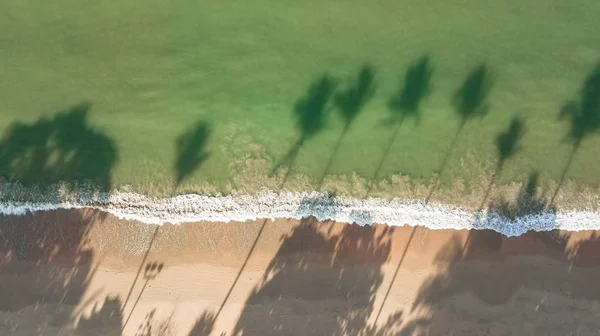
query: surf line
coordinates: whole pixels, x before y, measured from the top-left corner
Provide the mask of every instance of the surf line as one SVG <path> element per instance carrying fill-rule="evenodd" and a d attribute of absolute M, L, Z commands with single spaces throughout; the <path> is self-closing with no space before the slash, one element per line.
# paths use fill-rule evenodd
<path fill-rule="evenodd" d="M 320 221 L 330 220 L 361 225 L 382 224 L 398 226 L 421 226 L 431 229 L 490 229 L 508 236 L 517 236 L 529 231 L 547 231 L 558 229 L 569 231 L 594 230 L 600 229 L 600 212 L 591 210 L 583 211 L 543 211 L 524 215 L 510 219 L 499 213 L 487 210 L 477 213 L 453 206 L 440 204 L 425 204 L 422 200 L 399 199 L 390 200 L 371 197 L 363 199 L 343 196 L 336 196 L 323 192 L 307 192 L 303 193 L 263 191 L 255 195 L 209 195 L 189 194 L 166 198 L 155 198 L 139 194 L 123 192 L 101 193 L 85 196 L 72 197 L 66 200 L 48 201 L 39 203 L 7 200 L 0 201 L 0 213 L 6 215 L 22 215 L 32 212 L 66 209 L 94 208 L 114 215 L 125 220 L 134 220 L 150 224 L 177 223 L 204 221 L 221 222 L 284 218 L 299 219 L 313 216 Z"/>

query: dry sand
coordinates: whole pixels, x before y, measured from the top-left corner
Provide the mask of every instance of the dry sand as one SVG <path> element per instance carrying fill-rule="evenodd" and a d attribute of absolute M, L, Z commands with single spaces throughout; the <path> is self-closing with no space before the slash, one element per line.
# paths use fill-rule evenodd
<path fill-rule="evenodd" d="M 518 237 L 507 238 L 492 231 L 427 230 L 423 228 L 375 226 L 369 227 L 328 222 L 284 220 L 237 223 L 197 223 L 157 226 L 121 220 L 96 210 L 85 209 L 41 212 L 20 217 L 3 216 L 0 221 L 0 335 L 368 335 L 598 335 L 600 330 L 600 237 L 597 232 L 531 232 Z"/>

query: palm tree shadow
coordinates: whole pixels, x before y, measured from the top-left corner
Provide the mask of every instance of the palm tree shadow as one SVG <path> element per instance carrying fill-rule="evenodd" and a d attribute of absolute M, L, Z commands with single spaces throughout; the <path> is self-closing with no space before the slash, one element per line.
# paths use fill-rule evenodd
<path fill-rule="evenodd" d="M 513 293 L 519 289 L 520 283 L 516 281 L 510 284 L 506 283 L 498 287 L 498 291 L 493 293 L 486 290 L 481 279 L 469 279 L 468 275 L 459 272 L 462 261 L 478 258 L 496 253 L 500 250 L 506 239 L 502 234 L 491 230 L 483 230 L 471 229 L 464 244 L 460 244 L 458 240 L 452 240 L 438 252 L 436 259 L 443 263 L 449 263 L 446 274 L 440 274 L 425 282 L 414 304 L 413 309 L 421 305 L 434 305 L 452 292 L 471 290 L 480 298 L 489 303 L 498 304 L 507 301 Z M 555 216 L 555 212 L 547 209 L 548 201 L 545 193 L 538 194 L 539 172 L 532 172 L 529 176 L 527 182 L 523 185 L 514 201 L 503 197 L 491 203 L 488 209 L 490 214 L 486 220 L 491 224 L 498 221 L 507 221 L 513 223 L 520 220 L 526 220 L 534 216 L 548 213 L 547 224 L 549 229 L 554 229 L 558 227 Z M 546 240 L 547 232 L 534 232 L 540 239 L 544 239 L 545 244 L 557 245 L 557 241 Z M 563 250 L 566 246 L 566 241 L 562 240 L 558 244 L 557 248 Z"/>
<path fill-rule="evenodd" d="M 396 138 L 400 128 L 406 118 L 412 118 L 418 123 L 421 119 L 421 105 L 424 100 L 432 91 L 430 82 L 433 74 L 433 69 L 429 56 L 423 56 L 408 68 L 400 88 L 396 94 L 389 99 L 388 106 L 389 116 L 380 122 L 381 125 L 395 127 L 386 146 L 383 154 L 375 169 L 373 177 L 366 194 L 369 194 L 379 176 L 380 172 L 387 157 Z"/>
<path fill-rule="evenodd" d="M 293 112 L 296 119 L 296 126 L 300 132 L 300 136 L 286 154 L 270 171 L 269 176 L 273 176 L 277 171 L 286 166 L 287 171 L 283 181 L 285 181 L 289 175 L 291 168 L 294 164 L 300 150 L 305 143 L 319 133 L 325 128 L 326 124 L 327 115 L 329 111 L 329 101 L 333 94 L 337 85 L 336 81 L 329 75 L 325 74 L 311 85 L 305 97 L 301 98 L 295 103 Z"/>
<path fill-rule="evenodd" d="M 518 143 L 523 138 L 525 131 L 525 123 L 523 119 L 519 117 L 513 117 L 508 128 L 497 136 L 496 141 L 496 146 L 498 159 L 495 171 L 483 197 L 482 202 L 479 208 L 479 212 L 483 208 L 496 179 L 500 174 L 506 162 L 516 154 L 520 149 Z"/>
<path fill-rule="evenodd" d="M 545 194 L 538 195 L 539 177 L 539 172 L 535 171 L 530 174 L 526 183 L 523 188 L 519 191 L 515 201 L 511 202 L 505 199 L 494 202 L 490 206 L 490 212 L 495 213 L 514 222 L 519 218 L 534 214 L 535 215 L 545 212 L 550 212 L 555 213 L 556 209 L 550 205 Z"/>
<path fill-rule="evenodd" d="M 176 142 L 176 160 L 175 164 L 176 180 L 175 188 L 205 161 L 209 157 L 209 153 L 206 152 L 205 148 L 212 131 L 209 123 L 201 120 L 197 122 L 193 126 L 177 137 Z"/>
<path fill-rule="evenodd" d="M 118 296 L 114 297 L 106 296 L 102 308 L 98 309 L 96 305 L 94 307 L 90 316 L 81 318 L 74 333 L 76 335 L 82 335 L 89 334 L 90 331 L 93 330 L 106 336 L 122 336 L 122 325 L 123 318 L 122 313 L 120 310 L 121 302 Z"/>
<path fill-rule="evenodd" d="M 410 66 L 405 75 L 403 83 L 398 93 L 391 98 L 388 102 L 388 109 L 391 113 L 390 117 L 381 123 L 391 122 L 395 128 L 382 157 L 376 168 L 374 176 L 367 191 L 367 195 L 371 192 L 382 168 L 383 164 L 391 149 L 401 125 L 407 116 L 414 118 L 417 123 L 421 120 L 420 114 L 422 101 L 430 94 L 432 90 L 430 82 L 433 74 L 433 67 L 428 56 L 422 56 L 414 65 Z M 391 281 L 375 319 L 375 324 L 378 321 L 393 284 L 416 231 L 416 226 L 412 231 L 403 253 L 397 266 Z"/>
<path fill-rule="evenodd" d="M 570 130 L 566 138 L 572 142 L 572 149 L 569 157 L 561 174 L 558 185 L 551 199 L 553 205 L 576 153 L 584 139 L 590 135 L 600 130 L 600 61 L 587 78 L 582 87 L 579 100 L 567 102 L 563 107 L 559 115 L 559 119 L 568 119 L 570 122 Z"/>
<path fill-rule="evenodd" d="M 358 115 L 366 104 L 371 100 L 374 95 L 376 88 L 374 80 L 375 76 L 375 70 L 370 64 L 364 64 L 360 70 L 356 79 L 346 87 L 346 89 L 336 94 L 334 98 L 334 103 L 338 110 L 344 124 L 343 130 L 339 137 L 318 184 L 317 190 L 319 190 L 332 165 L 343 140 L 348 131 Z"/>
<path fill-rule="evenodd" d="M 509 126 L 505 131 L 500 133 L 496 139 L 496 145 L 498 160 L 490 182 L 487 187 L 481 202 L 475 214 L 475 224 L 478 225 L 482 222 L 482 210 L 483 210 L 492 188 L 497 178 L 500 174 L 507 160 L 513 157 L 520 149 L 518 143 L 525 134 L 525 121 L 519 117 L 513 117 Z M 517 202 L 518 206 L 522 206 L 525 203 L 532 206 L 538 183 L 538 173 L 536 172 L 530 175 L 526 189 L 522 189 L 519 195 Z M 491 204 L 488 208 L 488 213 L 499 214 L 514 221 L 519 214 L 525 216 L 525 213 L 516 212 L 512 215 L 507 210 L 513 210 L 517 208 L 510 206 L 510 202 L 505 202 L 501 205 L 495 204 Z M 469 243 L 471 238 L 472 232 L 470 232 L 465 244 L 465 248 Z M 529 207 L 524 207 L 525 211 L 531 211 Z"/>
<path fill-rule="evenodd" d="M 37 333 L 53 333 L 46 322 L 53 319 L 57 322 L 51 327 L 64 328 L 73 328 L 80 313 L 80 306 L 86 305 L 83 299 L 98 268 L 94 265 L 95 251 L 91 244 L 90 232 L 93 226 L 105 219 L 107 213 L 89 209 L 85 211 L 52 210 L 15 216 L 3 215 L 0 219 L 0 275 L 3 280 L 26 271 L 36 275 L 35 277 L 18 277 L 19 281 L 8 281 L 0 286 L 0 311 L 18 312 L 27 307 L 40 307 L 35 318 L 31 319 L 28 327 L 37 328 Z M 93 191 L 110 190 L 112 171 L 118 159 L 118 148 L 108 135 L 88 123 L 90 104 L 84 103 L 30 123 L 16 122 L 9 127 L 0 140 L 0 173 L 12 182 L 18 182 L 17 194 L 42 193 L 54 202 L 61 201 L 64 196 L 54 185 L 65 183 L 78 187 L 77 183 L 83 182 Z M 109 320 L 102 312 L 106 335 L 119 330 L 121 320 L 120 315 Z M 118 310 L 119 299 L 106 298 L 104 312 Z M 100 318 L 97 311 L 92 317 L 79 319 L 82 327 Z M 13 201 L 20 201 L 16 193 L 12 193 Z M 94 300 L 97 296 L 91 293 L 89 300 Z M 2 188 L 12 188 L 5 184 Z"/>
<path fill-rule="evenodd" d="M 525 233 L 515 232 L 518 236 L 507 237 L 492 230 L 470 230 L 466 243 L 462 243 L 459 233 L 440 249 L 436 257 L 439 271 L 423 282 L 412 307 L 413 312 L 426 312 L 428 321 L 423 324 L 423 334 L 448 335 L 458 326 L 463 333 L 486 334 L 486 328 L 493 328 L 498 319 L 479 319 L 483 314 L 473 314 L 473 299 L 463 300 L 458 296 L 466 294 L 480 301 L 482 311 L 492 315 L 500 309 L 513 312 L 513 316 L 502 317 L 507 321 L 514 318 L 520 319 L 522 324 L 532 325 L 536 328 L 527 332 L 538 334 L 549 334 L 548 319 L 558 311 L 572 312 L 573 299 L 587 302 L 600 300 L 600 292 L 597 286 L 599 265 L 597 254 L 600 240 L 594 235 L 584 240 L 571 239 L 571 235 L 557 230 L 560 226 L 557 220 L 556 211 L 549 203 L 551 194 L 539 189 L 539 172 L 532 172 L 514 199 L 502 198 L 490 203 L 487 227 L 497 227 L 502 222 L 505 229 L 512 226 L 521 228 L 534 222 L 536 230 Z M 555 297 L 551 308 L 536 310 L 534 314 L 523 314 L 524 310 L 514 311 L 510 302 L 525 303 L 531 297 L 536 297 L 536 305 L 541 297 L 533 293 L 544 293 L 545 297 Z M 593 325 L 589 322 L 575 323 L 584 334 L 593 334 L 597 329 L 597 324 Z M 586 321 L 596 321 L 583 310 L 578 313 L 573 322 Z M 553 262 L 539 261 L 539 256 Z M 560 324 L 572 322 L 560 320 Z"/>
<path fill-rule="evenodd" d="M 421 118 L 420 112 L 421 112 L 420 106 L 426 96 L 430 94 L 432 90 L 430 83 L 431 78 L 433 74 L 433 69 L 429 56 L 425 55 L 420 58 L 417 62 L 410 66 L 405 75 L 402 84 L 395 95 L 390 98 L 388 102 L 388 109 L 391 115 L 384 122 L 392 124 L 401 123 L 408 117 L 413 117 L 417 123 Z"/>
<path fill-rule="evenodd" d="M 488 114 L 489 109 L 488 98 L 493 86 L 493 78 L 491 72 L 486 64 L 481 64 L 472 70 L 452 98 L 452 102 L 454 110 L 460 121 L 459 126 L 445 154 L 429 193 L 425 201 L 426 205 L 427 204 L 439 186 L 440 179 L 444 172 L 453 151 L 464 128 L 468 122 L 476 117 L 483 118 Z"/>
<path fill-rule="evenodd" d="M 87 183 L 95 190 L 106 191 L 110 190 L 112 166 L 118 161 L 117 149 L 114 141 L 100 131 L 95 129 L 88 124 L 88 117 L 90 106 L 87 102 L 73 107 L 69 110 L 57 113 L 51 118 L 44 117 L 31 124 L 27 124 L 18 122 L 11 125 L 2 137 L 0 144 L 0 173 L 12 181 L 18 182 L 28 187 L 39 186 L 48 186 L 60 183 Z"/>
<path fill-rule="evenodd" d="M 209 336 L 213 329 L 216 318 L 215 314 L 211 313 L 212 312 L 205 311 L 196 321 L 187 336 Z"/>
<path fill-rule="evenodd" d="M 472 118 L 477 117 L 481 118 L 486 116 L 489 110 L 489 106 L 487 102 L 489 95 L 493 85 L 492 75 L 487 65 L 485 64 L 480 64 L 471 72 L 461 86 L 454 95 L 452 100 L 455 110 L 459 117 L 462 125 Z"/>
<path fill-rule="evenodd" d="M 520 149 L 518 143 L 524 135 L 525 131 L 525 121 L 519 117 L 513 117 L 507 129 L 499 134 L 496 139 L 496 145 L 498 158 L 497 169 L 502 169 L 506 161 L 514 156 Z"/>

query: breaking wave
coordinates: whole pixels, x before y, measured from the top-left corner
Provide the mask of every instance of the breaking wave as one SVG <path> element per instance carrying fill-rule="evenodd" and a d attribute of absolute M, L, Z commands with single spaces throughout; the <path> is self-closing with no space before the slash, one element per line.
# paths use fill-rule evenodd
<path fill-rule="evenodd" d="M 149 224 L 178 223 L 200 221 L 217 221 L 221 222 L 254 220 L 265 218 L 285 218 L 300 219 L 313 216 L 319 220 L 331 220 L 362 225 L 378 224 L 422 226 L 432 229 L 491 229 L 509 236 L 520 235 L 530 230 L 543 231 L 558 229 L 572 231 L 600 229 L 600 213 L 595 211 L 541 211 L 512 218 L 506 217 L 495 211 L 474 212 L 455 207 L 440 205 L 427 205 L 415 200 L 341 197 L 319 192 L 301 193 L 263 191 L 256 195 L 227 196 L 219 195 L 213 196 L 193 194 L 183 195 L 167 198 L 156 198 L 128 192 L 100 193 L 90 194 L 86 196 L 69 197 L 60 201 L 16 201 L 4 200 L 0 202 L 0 213 L 7 215 L 23 215 L 29 212 L 90 207 L 104 211 L 123 219 L 141 221 Z"/>

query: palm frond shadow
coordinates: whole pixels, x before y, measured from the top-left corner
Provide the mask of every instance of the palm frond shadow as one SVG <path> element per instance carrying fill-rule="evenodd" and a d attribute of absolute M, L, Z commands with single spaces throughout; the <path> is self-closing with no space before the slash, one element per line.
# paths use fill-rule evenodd
<path fill-rule="evenodd" d="M 284 167 L 287 168 L 283 181 L 287 180 L 291 169 L 295 163 L 300 150 L 305 144 L 305 143 L 324 130 L 327 124 L 327 120 L 330 109 L 329 103 L 337 86 L 337 81 L 326 73 L 313 83 L 304 97 L 300 99 L 295 103 L 293 111 L 296 121 L 296 127 L 300 134 L 297 140 L 284 156 L 270 171 L 269 176 L 272 176 Z"/>
<path fill-rule="evenodd" d="M 175 172 L 176 178 L 175 188 L 182 183 L 181 182 L 191 174 L 204 162 L 208 159 L 209 153 L 205 150 L 212 131 L 210 124 L 206 121 L 200 120 L 187 130 L 177 137 L 175 144 L 176 150 Z"/>
<path fill-rule="evenodd" d="M 388 104 L 388 109 L 391 115 L 387 121 L 394 123 L 402 123 L 407 118 L 414 118 L 415 122 L 419 122 L 421 118 L 421 105 L 427 95 L 432 93 L 431 79 L 434 71 L 429 56 L 425 55 L 410 66 L 406 73 L 399 89 L 396 94 L 389 99 Z"/>
<path fill-rule="evenodd" d="M 204 312 L 195 322 L 187 336 L 208 336 L 212 333 L 216 319 L 215 313 L 208 312 Z"/>
<path fill-rule="evenodd" d="M 371 192 L 377 182 L 385 161 L 388 157 L 399 131 L 401 126 L 406 118 L 413 118 L 415 122 L 419 122 L 421 118 L 421 104 L 432 91 L 431 80 L 434 71 L 429 56 L 423 56 L 408 68 L 401 84 L 399 91 L 392 96 L 388 102 L 388 110 L 390 115 L 381 121 L 379 125 L 389 126 L 393 127 L 393 131 L 386 145 L 382 156 L 377 164 L 371 181 L 367 189 L 367 195 Z"/>
<path fill-rule="evenodd" d="M 494 83 L 493 77 L 490 68 L 485 64 L 481 64 L 471 71 L 461 86 L 452 98 L 452 102 L 456 112 L 462 124 L 473 118 L 478 117 L 482 118 L 486 116 L 489 110 L 488 98 Z"/>
<path fill-rule="evenodd" d="M 516 154 L 520 149 L 519 142 L 523 137 L 525 133 L 525 121 L 519 117 L 513 117 L 507 129 L 499 134 L 496 138 L 497 164 L 492 176 L 492 178 L 485 192 L 480 206 L 478 211 L 482 210 L 496 180 L 502 171 L 506 162 Z"/>
<path fill-rule="evenodd" d="M 28 187 L 48 186 L 60 183 L 88 183 L 92 189 L 104 191 L 110 190 L 111 184 L 111 169 L 118 160 L 117 148 L 113 140 L 97 129 L 88 124 L 88 117 L 91 107 L 89 103 L 81 103 L 63 112 L 58 112 L 51 118 L 43 117 L 31 124 L 17 122 L 8 127 L 0 142 L 0 174 L 5 176 L 8 180 L 18 182 Z"/>
<path fill-rule="evenodd" d="M 485 333 L 486 327 L 493 327 L 494 323 L 483 321 L 472 313 L 471 301 L 458 299 L 459 295 L 469 294 L 496 311 L 510 302 L 527 302 L 529 297 L 536 298 L 540 292 L 547 297 L 553 296 L 552 308 L 537 310 L 532 314 L 519 310 L 513 314 L 526 314 L 525 320 L 535 326 L 535 334 L 551 334 L 548 325 L 548 317 L 561 310 L 572 312 L 573 300 L 581 300 L 587 304 L 600 301 L 600 291 L 596 285 L 599 280 L 600 260 L 595 252 L 600 248 L 600 240 L 596 234 L 580 240 L 571 238 L 576 234 L 561 231 L 557 216 L 557 209 L 549 203 L 551 194 L 539 187 L 539 172 L 532 171 L 514 199 L 502 197 L 490 203 L 485 223 L 474 222 L 474 228 L 491 227 L 515 228 L 511 238 L 491 230 L 472 229 L 463 243 L 459 232 L 439 250 L 435 259 L 440 270 L 423 282 L 411 310 L 427 312 L 427 320 L 422 331 L 427 334 L 449 334 L 452 329 L 458 326 L 473 333 Z M 574 322 L 593 320 L 593 313 L 583 310 L 577 314 Z M 577 324 L 583 333 L 592 333 L 591 326 L 585 323 Z M 526 223 L 535 223 L 535 231 L 521 232 Z M 451 306 L 451 320 L 438 313 L 447 312 Z M 569 323 L 561 320 L 560 324 Z M 460 309 L 465 304 L 465 310 Z"/>
<path fill-rule="evenodd" d="M 497 167 L 494 176 L 487 189 L 480 208 L 484 205 L 496 177 L 501 170 L 506 160 L 513 156 L 518 150 L 518 142 L 523 136 L 525 127 L 524 126 L 524 121 L 518 117 L 514 117 L 511 122 L 507 130 L 499 134 L 496 141 L 496 145 L 499 157 Z M 414 227 L 411 232 L 410 236 L 399 261 L 385 296 L 375 319 L 375 323 L 377 323 L 386 301 L 392 286 L 403 263 L 404 259 L 416 232 L 417 227 Z M 532 200 L 531 193 L 520 197 L 520 202 L 529 202 Z M 534 181 L 532 180 L 533 185 L 528 185 L 527 192 L 531 192 L 537 185 L 537 174 Z M 414 326 L 416 328 L 423 328 L 423 320 L 419 324 Z M 477 216 L 475 220 L 479 220 Z M 405 332 L 409 331 L 405 328 Z"/>
<path fill-rule="evenodd" d="M 103 305 L 98 310 L 96 304 L 90 316 L 83 316 L 78 323 L 75 331 L 75 335 L 84 335 L 92 330 L 96 331 L 100 334 L 108 336 L 121 336 L 123 317 L 120 310 L 121 302 L 118 296 L 116 297 L 107 296 L 104 301 Z"/>
<path fill-rule="evenodd" d="M 386 228 L 380 231 L 371 227 L 347 226 L 341 232 L 333 231 L 325 232 L 314 217 L 302 219 L 301 224 L 288 235 L 284 236 L 281 246 L 269 265 L 260 283 L 253 289 L 233 330 L 233 334 L 258 334 L 260 330 L 285 334 L 297 334 L 298 322 L 286 318 L 285 312 L 294 307 L 306 312 L 305 321 L 300 323 L 310 328 L 304 331 L 310 334 L 344 335 L 349 334 L 362 334 L 369 326 L 368 319 L 374 308 L 375 293 L 383 280 L 382 266 L 387 261 L 390 250 L 389 236 L 394 228 Z M 323 300 L 323 295 L 327 295 L 331 300 L 342 295 L 350 298 L 343 309 L 325 306 L 318 311 L 311 310 L 309 304 L 317 299 Z M 314 291 L 318 287 L 329 287 L 328 291 Z M 319 323 L 309 323 L 318 316 Z M 306 252 L 311 252 L 310 256 L 302 257 Z M 304 301 L 308 306 L 302 307 Z"/>
<path fill-rule="evenodd" d="M 600 131 L 600 61 L 585 80 L 580 91 L 578 99 L 567 102 L 560 111 L 559 116 L 559 120 L 567 119 L 570 124 L 570 129 L 565 139 L 571 141 L 572 147 L 569 157 L 563 169 L 557 186 L 551 200 L 551 204 L 555 204 L 554 203 L 574 158 L 583 140 L 589 136 Z"/>
<path fill-rule="evenodd" d="M 344 124 L 343 129 L 336 143 L 315 190 L 320 190 L 323 183 L 330 170 L 336 156 L 345 137 L 351 126 L 364 107 L 373 97 L 376 91 L 375 76 L 375 70 L 370 64 L 364 64 L 360 70 L 355 80 L 351 81 L 345 89 L 334 96 L 334 103 Z"/>
<path fill-rule="evenodd" d="M 469 121 L 477 117 L 482 118 L 488 114 L 489 110 L 489 96 L 494 83 L 493 76 L 489 68 L 486 64 L 480 64 L 471 71 L 453 96 L 451 101 L 454 107 L 454 111 L 459 119 L 459 125 L 436 173 L 435 179 L 425 200 L 425 204 L 429 203 L 435 192 L 439 187 L 440 180 L 444 173 L 452 153 L 454 150 L 464 129 Z"/>

